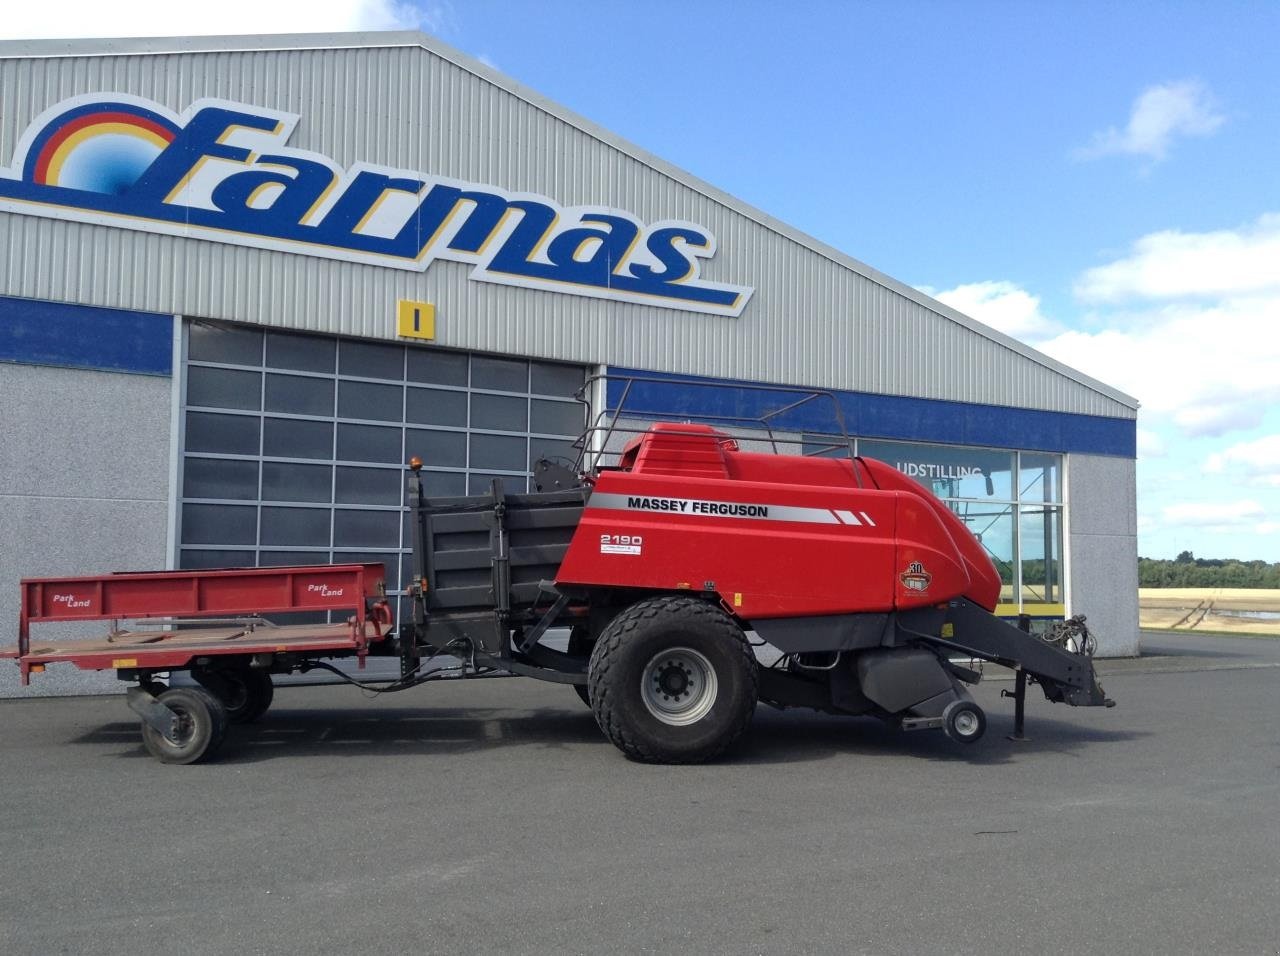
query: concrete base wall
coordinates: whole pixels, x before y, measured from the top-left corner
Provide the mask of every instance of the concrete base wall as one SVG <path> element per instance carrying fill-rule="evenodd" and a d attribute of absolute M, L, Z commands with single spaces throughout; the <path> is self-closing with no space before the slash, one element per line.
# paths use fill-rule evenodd
<path fill-rule="evenodd" d="M 1098 656 L 1136 656 L 1139 652 L 1137 543 L 1136 520 L 1136 463 L 1132 459 L 1074 454 L 1067 456 L 1066 469 L 1067 489 L 1068 615 L 1084 613 L 1099 642 Z"/>
<path fill-rule="evenodd" d="M 20 578 L 165 568 L 166 564 L 169 490 L 171 378 L 15 364 L 0 364 L 0 549 L 0 648 L 16 645 Z M 119 692 L 123 687 L 111 672 L 83 672 L 69 665 L 54 665 L 24 688 L 19 685 L 17 667 L 10 661 L 0 661 L 0 697 Z M 34 628 L 33 639 L 53 640 L 104 633 L 109 622 L 71 626 L 47 625 Z"/>

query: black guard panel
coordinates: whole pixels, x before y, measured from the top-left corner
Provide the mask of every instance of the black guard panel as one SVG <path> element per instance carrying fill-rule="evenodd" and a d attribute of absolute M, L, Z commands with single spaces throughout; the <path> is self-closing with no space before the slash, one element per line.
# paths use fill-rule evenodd
<path fill-rule="evenodd" d="M 933 652 L 919 648 L 897 648 L 864 652 L 857 658 L 857 669 L 863 693 L 888 713 L 900 713 L 919 703 L 953 691 L 956 684 Z"/>

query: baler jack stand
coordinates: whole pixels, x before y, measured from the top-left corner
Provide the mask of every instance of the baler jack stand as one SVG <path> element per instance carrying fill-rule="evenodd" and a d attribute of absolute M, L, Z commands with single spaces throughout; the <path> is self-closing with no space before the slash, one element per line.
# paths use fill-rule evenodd
<path fill-rule="evenodd" d="M 1006 738 L 1016 742 L 1024 742 L 1030 739 L 1024 734 L 1025 714 L 1025 702 L 1027 683 L 1027 673 L 1020 667 L 1015 670 L 1015 690 L 1011 692 L 1006 689 L 1001 689 L 1001 696 L 1014 698 L 1015 704 L 1015 725 L 1013 733 Z"/>

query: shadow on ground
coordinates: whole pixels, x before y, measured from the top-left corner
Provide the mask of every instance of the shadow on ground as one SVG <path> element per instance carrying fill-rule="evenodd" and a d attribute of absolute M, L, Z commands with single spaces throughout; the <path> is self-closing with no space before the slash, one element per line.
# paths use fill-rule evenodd
<path fill-rule="evenodd" d="M 231 727 L 216 760 L 219 764 L 244 764 L 313 756 L 447 756 L 517 747 L 557 750 L 587 746 L 599 748 L 601 755 L 619 758 L 587 710 L 544 708 L 518 712 L 473 708 L 350 708 L 274 709 L 258 724 Z M 1012 717 L 990 713 L 986 736 L 974 745 L 956 744 L 936 729 L 905 733 L 874 718 L 839 717 L 808 711 L 777 712 L 761 706 L 747 735 L 719 760 L 725 764 L 758 765 L 813 762 L 849 755 L 896 755 L 907 758 L 986 765 L 1006 763 L 1020 755 L 1043 751 L 1069 754 L 1085 748 L 1142 736 L 1128 731 L 1102 731 L 1067 722 L 1037 716 L 1028 741 L 1014 742 L 1005 738 L 1013 729 Z M 117 721 L 96 727 L 71 740 L 74 745 L 123 747 L 114 757 L 152 759 L 142 746 L 138 721 Z"/>

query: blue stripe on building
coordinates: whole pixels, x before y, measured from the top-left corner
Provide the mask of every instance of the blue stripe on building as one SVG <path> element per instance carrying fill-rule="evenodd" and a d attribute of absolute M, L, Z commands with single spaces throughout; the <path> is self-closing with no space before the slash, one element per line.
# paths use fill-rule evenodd
<path fill-rule="evenodd" d="M 172 375 L 173 316 L 169 316 L 0 296 L 0 361 L 26 364 L 60 366 L 164 376 Z"/>
<path fill-rule="evenodd" d="M 836 407 L 843 416 L 845 430 L 850 436 L 968 445 L 1061 453 L 1072 452 L 1136 458 L 1136 420 L 1129 419 L 847 391 L 826 391 L 836 402 L 822 396 L 772 416 L 771 423 L 777 431 L 838 433 Z M 607 400 L 611 409 L 622 399 L 628 375 L 651 380 L 632 382 L 625 401 L 625 412 L 636 417 L 677 419 L 693 415 L 729 422 L 739 420 L 755 422 L 814 392 L 797 388 L 790 397 L 769 386 L 766 390 L 745 381 L 684 376 L 611 366 Z"/>

